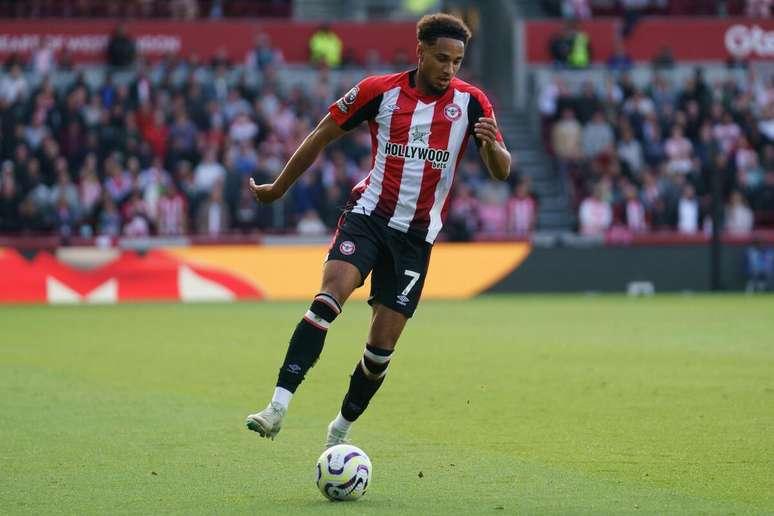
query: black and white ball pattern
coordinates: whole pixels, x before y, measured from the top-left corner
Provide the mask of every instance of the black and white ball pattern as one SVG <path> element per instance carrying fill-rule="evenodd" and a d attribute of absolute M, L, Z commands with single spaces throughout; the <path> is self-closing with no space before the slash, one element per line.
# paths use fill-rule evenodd
<path fill-rule="evenodd" d="M 316 468 L 317 480 L 317 486 L 324 495 L 331 500 L 341 501 L 356 500 L 364 495 L 371 480 L 372 466 L 369 457 L 360 449 L 355 446 L 344 444 L 340 444 L 325 450 L 318 460 Z"/>

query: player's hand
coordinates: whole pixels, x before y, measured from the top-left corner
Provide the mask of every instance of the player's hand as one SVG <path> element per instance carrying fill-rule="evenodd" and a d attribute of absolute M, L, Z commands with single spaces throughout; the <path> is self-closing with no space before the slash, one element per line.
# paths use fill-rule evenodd
<path fill-rule="evenodd" d="M 494 118 L 480 117 L 474 126 L 474 135 L 484 144 L 495 144 L 498 130 L 496 121 Z"/>
<path fill-rule="evenodd" d="M 257 202 L 270 203 L 280 198 L 283 195 L 277 191 L 273 183 L 257 185 L 253 178 L 249 178 L 249 187 Z"/>

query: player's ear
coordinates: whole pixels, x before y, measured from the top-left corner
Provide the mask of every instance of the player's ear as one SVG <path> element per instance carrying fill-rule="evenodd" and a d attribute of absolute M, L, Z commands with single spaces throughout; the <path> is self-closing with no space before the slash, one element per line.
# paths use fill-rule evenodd
<path fill-rule="evenodd" d="M 422 61 L 423 51 L 423 45 L 421 41 L 419 41 L 417 45 L 416 52 L 417 57 L 418 61 Z"/>

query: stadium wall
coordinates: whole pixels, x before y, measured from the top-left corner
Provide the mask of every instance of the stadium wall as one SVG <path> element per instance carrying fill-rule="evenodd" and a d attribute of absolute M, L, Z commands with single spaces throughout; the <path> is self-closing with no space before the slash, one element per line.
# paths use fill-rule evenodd
<path fill-rule="evenodd" d="M 679 62 L 710 61 L 722 62 L 731 57 L 755 60 L 770 60 L 774 55 L 774 20 L 768 19 L 680 17 L 647 17 L 638 22 L 626 41 L 626 51 L 635 62 L 648 62 L 665 47 L 671 49 L 675 60 Z M 525 22 L 526 60 L 531 64 L 550 64 L 552 60 L 549 49 L 551 38 L 563 30 L 563 22 L 559 20 L 538 20 Z M 600 18 L 581 22 L 580 27 L 589 37 L 593 51 L 593 61 L 597 63 L 604 62 L 613 53 L 617 36 L 620 32 L 622 21 L 617 18 Z"/>
<path fill-rule="evenodd" d="M 327 245 L 322 244 L 308 245 L 202 245 L 163 247 L 142 251 L 121 248 L 65 247 L 53 250 L 21 251 L 14 248 L 0 248 L 0 303 L 102 303 L 160 301 L 306 300 L 318 290 Z M 709 290 L 710 250 L 706 243 L 666 243 L 658 245 L 596 245 L 537 247 L 525 242 L 467 243 L 442 243 L 435 246 L 423 296 L 427 299 L 467 299 L 483 293 L 540 292 L 565 292 L 688 291 Z M 743 290 L 745 285 L 744 255 L 746 244 L 726 245 L 722 253 L 721 270 L 725 290 Z M 368 295 L 370 284 L 369 280 L 352 297 L 363 300 Z"/>
<path fill-rule="evenodd" d="M 609 292 L 613 293 L 634 292 L 661 292 L 706 291 L 710 289 L 710 247 L 706 245 L 664 245 L 643 247 L 613 246 L 578 248 L 534 248 L 523 263 L 487 290 L 486 293 L 525 292 Z M 724 290 L 743 290 L 746 283 L 744 245 L 725 246 L 721 255 L 721 274 Z"/>
<path fill-rule="evenodd" d="M 198 21 L 134 20 L 125 22 L 126 31 L 135 39 L 139 53 L 152 61 L 168 54 L 189 56 L 195 54 L 204 59 L 209 59 L 218 52 L 225 51 L 230 59 L 241 62 L 253 47 L 255 34 L 264 33 L 271 37 L 272 45 L 281 50 L 286 60 L 291 63 L 306 63 L 309 57 L 308 41 L 320 24 L 308 22 L 257 20 L 235 21 Z M 57 52 L 67 50 L 76 63 L 103 62 L 110 35 L 119 22 L 114 20 L 0 20 L 0 61 L 16 54 L 26 58 L 39 49 L 47 47 Z M 336 22 L 329 25 L 341 38 L 345 49 L 358 59 L 363 59 L 369 50 L 377 50 L 383 60 L 391 60 L 399 50 L 409 56 L 414 55 L 416 45 L 415 24 L 411 22 Z"/>

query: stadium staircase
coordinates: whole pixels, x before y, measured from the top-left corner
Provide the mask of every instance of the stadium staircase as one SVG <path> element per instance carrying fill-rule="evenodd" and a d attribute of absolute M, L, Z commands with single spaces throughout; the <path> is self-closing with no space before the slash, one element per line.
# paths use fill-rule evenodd
<path fill-rule="evenodd" d="M 571 230 L 575 221 L 571 208 L 566 181 L 560 177 L 551 157 L 545 151 L 540 136 L 539 124 L 529 112 L 520 110 L 500 108 L 497 113 L 497 120 L 509 148 L 515 154 L 517 170 L 521 176 L 530 178 L 532 191 L 539 198 L 538 211 L 537 230 L 543 232 L 560 232 Z"/>

